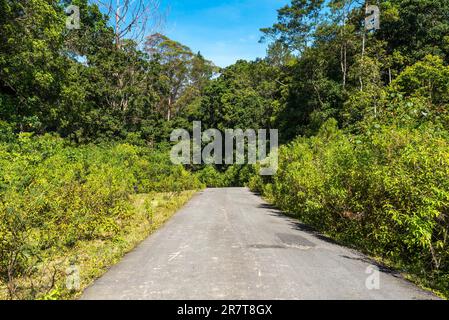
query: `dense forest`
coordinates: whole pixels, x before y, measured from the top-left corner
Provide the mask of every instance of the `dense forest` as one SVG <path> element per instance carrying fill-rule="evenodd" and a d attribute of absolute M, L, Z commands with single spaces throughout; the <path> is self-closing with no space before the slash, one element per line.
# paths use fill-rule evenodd
<path fill-rule="evenodd" d="M 94 243 L 98 250 L 107 243 L 125 247 L 124 233 L 137 222 L 130 217 L 136 214 L 132 203 L 137 195 L 150 195 L 145 204 L 147 220 L 152 221 L 154 197 L 163 193 L 166 201 L 185 196 L 186 191 L 206 187 L 249 186 L 281 209 L 340 242 L 358 248 L 403 272 L 419 284 L 436 290 L 447 297 L 449 290 L 449 3 L 445 0 L 377 0 L 381 15 L 380 29 L 367 31 L 365 27 L 365 0 L 292 0 L 291 4 L 279 9 L 277 23 L 261 29 L 263 35 L 260 41 L 269 44 L 266 57 L 251 61 L 241 60 L 226 68 L 219 68 L 200 54 L 161 33 L 145 34 L 143 39 L 126 35 L 94 1 L 74 0 L 69 3 L 80 7 L 81 25 L 80 29 L 67 29 L 65 9 L 70 1 L 54 0 L 0 0 L 0 196 L 0 288 L 4 297 L 49 299 L 75 296 L 64 287 L 64 268 L 75 260 L 84 262 L 99 252 L 85 249 L 85 243 Z M 202 121 L 203 128 L 280 129 L 279 170 L 275 176 L 258 176 L 258 166 L 182 166 L 169 163 L 170 133 L 175 128 L 191 128 L 192 121 Z M 121 252 L 107 253 L 116 260 Z"/>

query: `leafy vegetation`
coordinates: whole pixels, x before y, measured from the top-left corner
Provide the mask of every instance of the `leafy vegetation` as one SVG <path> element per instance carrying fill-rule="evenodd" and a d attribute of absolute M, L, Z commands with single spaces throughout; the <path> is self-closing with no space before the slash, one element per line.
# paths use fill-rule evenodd
<path fill-rule="evenodd" d="M 253 176 L 248 183 L 252 189 L 261 192 L 277 206 L 332 237 L 377 257 L 401 270 L 423 285 L 437 290 L 447 297 L 449 293 L 448 236 L 448 158 L 449 128 L 447 120 L 448 51 L 446 42 L 449 29 L 448 21 L 443 17 L 449 10 L 446 2 L 434 0 L 425 1 L 401 0 L 379 1 L 382 25 L 380 30 L 368 33 L 363 30 L 363 8 L 354 1 L 296 1 L 279 11 L 279 23 L 263 31 L 275 42 L 301 52 L 296 61 L 287 65 L 289 92 L 276 121 L 288 143 L 280 148 L 279 170 L 273 178 Z"/>
<path fill-rule="evenodd" d="M 2 174 L 0 178 L 0 233 L 1 237 L 0 248 L 1 257 L 0 272 L 2 283 L 6 284 L 10 298 L 40 298 L 43 292 L 51 293 L 55 288 L 55 281 L 60 281 L 61 273 L 60 265 L 64 266 L 68 262 L 63 260 L 56 262 L 53 257 L 63 258 L 60 252 L 67 252 L 66 259 L 72 259 L 71 252 L 85 242 L 111 241 L 120 242 L 120 238 L 127 235 L 125 230 L 137 219 L 131 200 L 136 193 L 173 192 L 177 198 L 184 190 L 193 190 L 201 188 L 201 183 L 181 166 L 173 166 L 167 158 L 166 153 L 123 143 L 104 146 L 73 146 L 60 138 L 48 135 L 36 138 L 30 137 L 30 134 L 23 133 L 14 142 L 0 145 Z M 33 283 L 33 280 L 39 271 L 51 278 L 46 282 Z M 174 202 L 160 202 L 163 206 Z M 153 216 L 148 216 L 149 221 L 153 220 Z M 149 210 L 148 214 L 155 214 Z"/>
<path fill-rule="evenodd" d="M 253 190 L 261 191 L 270 200 L 282 209 L 292 213 L 306 223 L 344 243 L 353 245 L 400 267 L 403 271 L 420 276 L 428 287 L 436 288 L 447 293 L 449 253 L 448 246 L 448 194 L 447 176 L 449 171 L 448 136 L 430 127 L 425 130 L 400 128 L 396 126 L 375 126 L 363 135 L 347 135 L 338 129 L 334 120 L 329 120 L 314 138 L 299 138 L 280 149 L 280 167 L 278 173 L 271 179 L 264 181 L 257 175 L 249 182 Z"/>
<path fill-rule="evenodd" d="M 125 37 L 93 1 L 81 0 L 70 1 L 81 8 L 82 25 L 80 30 L 66 30 L 64 9 L 68 2 L 59 0 L 0 0 L 0 179 L 0 282 L 6 296 L 13 298 L 64 298 L 77 296 L 63 288 L 61 267 L 69 265 L 71 257 L 88 268 L 87 282 L 137 243 L 136 230 L 147 230 L 165 205 L 167 215 L 188 197 L 185 191 L 204 187 L 248 186 L 262 193 L 278 206 L 333 237 L 381 258 L 413 276 L 427 286 L 449 295 L 448 205 L 449 79 L 449 3 L 445 0 L 380 0 L 381 30 L 365 31 L 365 3 L 351 0 L 295 0 L 278 11 L 278 20 L 273 26 L 261 29 L 268 48 L 266 57 L 249 62 L 241 61 L 221 70 L 186 46 L 161 34 L 146 35 L 144 42 Z M 202 128 L 279 129 L 281 143 L 278 173 L 272 177 L 260 177 L 256 166 L 174 166 L 168 158 L 170 132 L 175 128 L 191 128 L 191 121 L 202 121 Z"/>

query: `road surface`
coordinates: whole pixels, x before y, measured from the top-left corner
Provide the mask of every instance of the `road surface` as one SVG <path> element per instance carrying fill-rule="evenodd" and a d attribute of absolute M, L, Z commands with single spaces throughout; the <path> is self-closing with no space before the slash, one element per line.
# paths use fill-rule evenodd
<path fill-rule="evenodd" d="M 208 189 L 199 193 L 163 227 L 147 239 L 84 292 L 82 299 L 269 299 L 434 299 L 433 295 L 418 288 L 391 271 L 380 268 L 378 276 L 369 259 L 355 251 L 335 244 L 294 220 L 286 217 L 271 207 L 258 196 L 243 188 L 228 188 L 224 189 Z"/>

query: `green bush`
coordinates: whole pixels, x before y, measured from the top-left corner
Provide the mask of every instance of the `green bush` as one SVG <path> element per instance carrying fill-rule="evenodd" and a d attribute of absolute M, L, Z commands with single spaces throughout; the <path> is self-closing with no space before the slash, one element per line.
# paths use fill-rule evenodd
<path fill-rule="evenodd" d="M 218 169 L 211 165 L 208 165 L 195 173 L 198 178 L 205 186 L 213 188 L 232 187 L 241 187 L 247 185 L 254 173 L 253 166 L 247 165 L 233 165 L 229 166 L 223 171 L 218 170 Z"/>
<path fill-rule="evenodd" d="M 29 279 L 54 257 L 81 241 L 112 239 L 118 231 L 126 225 L 129 215 L 133 214 L 129 199 L 130 195 L 137 192 L 168 191 L 178 192 L 183 190 L 200 188 L 202 186 L 197 178 L 181 167 L 171 165 L 167 152 L 124 144 L 115 144 L 75 146 L 60 138 L 49 135 L 34 138 L 29 134 L 21 134 L 12 143 L 0 142 L 0 282 L 6 285 L 11 298 L 24 298 L 35 297 L 46 291 L 32 283 L 28 286 L 19 285 L 17 279 Z M 51 280 L 39 284 L 51 288 Z M 55 266 L 48 266 L 52 271 Z"/>
<path fill-rule="evenodd" d="M 345 243 L 350 243 L 374 255 L 386 258 L 410 273 L 417 274 L 426 279 L 430 285 L 448 293 L 449 286 L 449 252 L 448 248 L 449 214 L 449 137 L 444 133 L 431 128 L 409 129 L 390 126 L 374 126 L 363 135 L 356 136 L 348 135 L 337 129 L 336 122 L 331 120 L 324 125 L 316 137 L 298 139 L 280 149 L 279 170 L 273 178 L 263 181 L 261 177 L 254 176 L 250 182 L 250 188 L 262 192 L 282 209 L 295 214 L 303 221 Z"/>
<path fill-rule="evenodd" d="M 196 173 L 197 176 L 200 181 L 206 186 L 211 188 L 215 188 L 226 187 L 225 174 L 219 171 L 212 165 L 207 165 Z"/>

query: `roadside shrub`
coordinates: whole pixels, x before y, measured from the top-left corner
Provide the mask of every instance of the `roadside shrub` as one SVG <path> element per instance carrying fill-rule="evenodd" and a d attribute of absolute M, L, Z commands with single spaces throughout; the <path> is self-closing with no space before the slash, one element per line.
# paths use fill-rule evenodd
<path fill-rule="evenodd" d="M 202 169 L 197 172 L 198 179 L 206 186 L 208 187 L 215 188 L 225 187 L 226 183 L 224 173 L 218 171 L 215 167 L 211 165 L 207 165 Z"/>
<path fill-rule="evenodd" d="M 55 262 L 54 257 L 63 257 L 61 253 L 83 241 L 111 239 L 125 226 L 133 212 L 129 199 L 130 195 L 137 192 L 169 191 L 177 192 L 189 189 L 196 189 L 202 186 L 198 179 L 182 167 L 171 165 L 167 152 L 121 143 L 112 144 L 76 146 L 56 136 L 48 135 L 33 138 L 31 134 L 21 134 L 10 142 L 0 142 L 0 283 L 6 285 L 10 298 L 36 298 L 53 290 L 55 273 L 60 273 L 64 261 Z M 40 283 L 30 281 L 37 272 L 43 272 Z"/>
<path fill-rule="evenodd" d="M 343 242 L 354 245 L 372 254 L 386 258 L 411 273 L 419 274 L 433 286 L 447 292 L 449 288 L 448 276 L 449 266 L 448 234 L 449 228 L 449 140 L 446 133 L 434 129 L 430 126 L 414 129 L 389 126 L 373 126 L 363 135 L 348 135 L 337 129 L 336 122 L 331 120 L 324 125 L 316 137 L 298 139 L 280 149 L 279 171 L 270 179 L 254 176 L 249 183 L 252 190 L 261 191 L 282 209 L 292 213 L 305 222 Z"/>
<path fill-rule="evenodd" d="M 247 186 L 254 172 L 253 166 L 247 165 L 232 165 L 227 167 L 224 171 L 220 171 L 212 165 L 208 165 L 195 173 L 198 178 L 205 186 L 213 188 L 232 187 L 240 187 Z"/>

